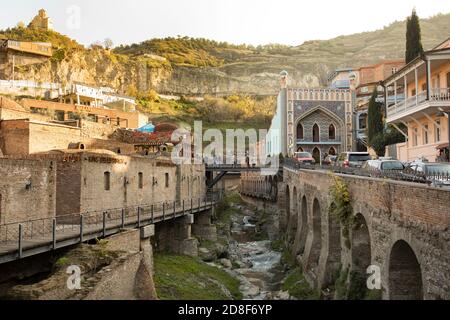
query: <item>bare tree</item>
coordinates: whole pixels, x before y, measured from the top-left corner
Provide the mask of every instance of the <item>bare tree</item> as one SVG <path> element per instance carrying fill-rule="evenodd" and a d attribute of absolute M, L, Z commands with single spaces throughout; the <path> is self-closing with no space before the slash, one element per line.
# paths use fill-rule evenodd
<path fill-rule="evenodd" d="M 110 49 L 113 47 L 113 42 L 110 38 L 106 38 L 104 41 L 104 47 L 109 50 Z"/>

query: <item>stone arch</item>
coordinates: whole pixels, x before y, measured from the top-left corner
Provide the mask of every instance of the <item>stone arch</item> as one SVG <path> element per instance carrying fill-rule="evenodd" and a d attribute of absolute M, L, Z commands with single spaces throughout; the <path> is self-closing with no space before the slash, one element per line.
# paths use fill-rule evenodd
<path fill-rule="evenodd" d="M 320 106 L 318 106 L 313 108 L 308 111 L 303 113 L 300 117 L 296 119 L 296 124 L 316 112 L 322 112 L 326 115 L 331 118 L 333 122 L 335 122 L 338 126 L 339 127 L 343 128 L 345 125 L 344 121 L 340 118 L 333 112 L 324 107 Z"/>
<path fill-rule="evenodd" d="M 393 246 L 390 253 L 389 262 L 389 295 L 391 300 L 423 300 L 423 287 L 421 267 L 416 255 L 410 245 L 405 240 L 398 240 Z"/>
<path fill-rule="evenodd" d="M 336 149 L 334 147 L 330 147 L 328 154 L 333 156 L 337 154 Z"/>
<path fill-rule="evenodd" d="M 335 203 L 331 203 L 328 212 L 328 241 L 327 245 L 328 249 L 327 256 L 324 278 L 322 285 L 324 287 L 331 285 L 334 280 L 333 276 L 339 271 L 341 263 L 341 253 L 342 249 L 341 244 L 341 227 L 340 222 L 335 214 L 336 207 Z"/>
<path fill-rule="evenodd" d="M 285 194 L 285 212 L 284 217 L 282 222 L 283 224 L 283 228 L 281 229 L 285 229 L 288 220 L 290 216 L 290 207 L 291 209 L 290 203 L 291 199 L 290 194 L 290 190 L 289 185 L 286 185 Z"/>
<path fill-rule="evenodd" d="M 367 291 L 366 281 L 367 277 L 366 271 L 371 264 L 371 242 L 369 229 L 365 217 L 359 212 L 354 218 L 353 226 L 351 234 L 351 270 L 349 282 L 351 289 L 352 295 L 347 298 L 357 300 L 364 299 Z"/>
<path fill-rule="evenodd" d="M 318 267 L 320 257 L 321 247 L 322 232 L 321 227 L 321 208 L 319 202 L 316 197 L 313 202 L 312 221 L 312 234 L 313 238 L 308 260 L 308 268 L 310 269 Z"/>
<path fill-rule="evenodd" d="M 304 254 L 308 230 L 308 206 L 306 196 L 303 196 L 301 202 L 300 210 L 299 214 L 297 231 L 296 244 L 296 249 L 297 247 L 295 254 Z"/>
<path fill-rule="evenodd" d="M 312 151 L 312 155 L 315 160 L 317 164 L 320 163 L 321 156 L 321 152 L 319 148 L 318 147 L 314 147 L 314 149 Z"/>
<path fill-rule="evenodd" d="M 297 189 L 294 185 L 292 197 L 292 207 L 289 220 L 288 233 L 288 242 L 291 243 L 295 241 L 295 237 L 297 232 L 298 218 L 298 204 Z"/>

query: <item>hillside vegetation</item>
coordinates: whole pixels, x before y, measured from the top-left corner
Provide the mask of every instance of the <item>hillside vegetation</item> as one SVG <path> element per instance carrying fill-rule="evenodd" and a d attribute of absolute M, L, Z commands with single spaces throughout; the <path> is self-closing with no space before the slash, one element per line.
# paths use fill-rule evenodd
<path fill-rule="evenodd" d="M 208 123 L 224 126 L 228 123 L 246 124 L 252 121 L 262 126 L 267 126 L 273 113 L 275 102 L 274 97 L 279 89 L 279 74 L 281 70 L 288 70 L 290 86 L 315 87 L 326 85 L 328 74 L 337 67 L 357 67 L 378 62 L 384 59 L 404 58 L 405 51 L 406 21 L 397 21 L 379 30 L 338 37 L 333 39 L 308 41 L 298 46 L 289 46 L 278 44 L 269 44 L 261 46 L 237 45 L 212 40 L 184 37 L 146 40 L 138 44 L 119 46 L 112 50 L 107 50 L 98 45 L 86 48 L 70 38 L 53 31 L 44 32 L 21 27 L 0 31 L 0 37 L 19 40 L 52 42 L 54 49 L 54 57 L 48 61 L 34 65 L 16 67 L 15 79 L 33 79 L 38 82 L 81 82 L 89 85 L 108 86 L 138 99 L 141 111 L 161 114 L 189 121 L 200 117 Z M 421 21 L 423 47 L 428 50 L 450 37 L 450 14 L 441 14 Z M 204 97 L 201 102 L 185 99 L 171 101 L 158 98 L 158 94 Z M 5 66 L 0 72 L 0 79 L 11 79 L 11 66 Z"/>

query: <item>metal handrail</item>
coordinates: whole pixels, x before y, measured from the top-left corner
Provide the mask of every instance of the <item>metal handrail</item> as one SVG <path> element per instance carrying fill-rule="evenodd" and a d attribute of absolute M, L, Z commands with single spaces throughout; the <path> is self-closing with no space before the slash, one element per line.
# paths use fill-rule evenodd
<path fill-rule="evenodd" d="M 224 195 L 220 192 L 211 192 L 194 200 L 190 206 L 192 198 L 182 200 L 164 201 L 137 206 L 133 206 L 122 208 L 117 208 L 56 216 L 13 222 L 6 224 L 0 225 L 0 243 L 9 243 L 13 241 L 33 240 L 47 238 L 51 238 L 55 242 L 57 236 L 70 233 L 75 235 L 80 233 L 80 242 L 83 242 L 83 235 L 94 231 L 89 229 L 103 229 L 104 233 L 107 229 L 116 228 L 121 226 L 137 224 L 140 228 L 142 221 L 150 221 L 154 223 L 156 218 L 162 218 L 163 220 L 175 218 L 177 213 L 181 211 L 185 213 L 204 209 L 209 205 L 213 205 Z"/>
<path fill-rule="evenodd" d="M 407 168 L 403 170 L 378 170 L 374 168 L 367 169 L 365 168 L 340 167 L 315 164 L 317 165 L 311 165 L 303 164 L 291 158 L 285 158 L 283 164 L 287 167 L 296 170 L 300 169 L 315 170 L 324 170 L 342 174 L 353 175 L 367 177 L 371 177 L 389 179 L 395 180 L 430 184 L 435 180 L 450 181 L 450 174 L 447 172 L 439 172 L 428 174 L 411 170 Z"/>

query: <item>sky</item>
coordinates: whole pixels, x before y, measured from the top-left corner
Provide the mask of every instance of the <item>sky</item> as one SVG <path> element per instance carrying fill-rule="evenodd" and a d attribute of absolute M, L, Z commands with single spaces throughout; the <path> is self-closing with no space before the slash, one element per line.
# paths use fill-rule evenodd
<path fill-rule="evenodd" d="M 450 12 L 450 0 L 328 0 L 156 0 L 3 0 L 3 4 L 0 13 L 0 29 L 15 26 L 20 20 L 28 24 L 40 8 L 45 8 L 53 21 L 55 30 L 72 38 L 86 46 L 109 37 L 115 45 L 136 43 L 153 38 L 184 36 L 200 37 L 237 44 L 245 43 L 255 45 L 273 43 L 279 43 L 289 45 L 299 45 L 308 40 L 329 39 L 337 36 L 379 29 L 395 21 L 405 20 L 415 6 L 419 17 L 424 18 L 438 14 Z"/>

